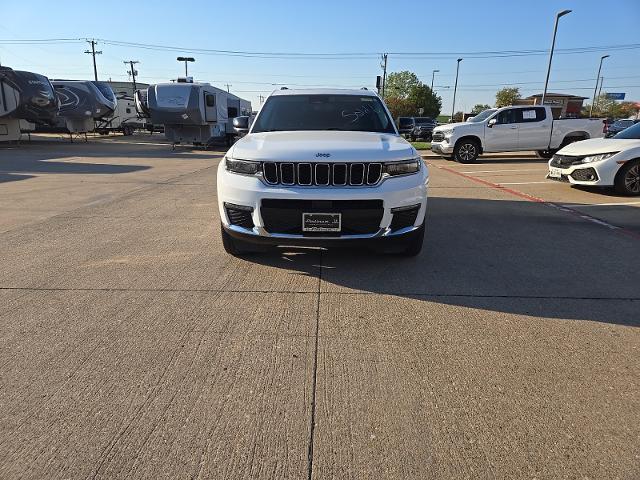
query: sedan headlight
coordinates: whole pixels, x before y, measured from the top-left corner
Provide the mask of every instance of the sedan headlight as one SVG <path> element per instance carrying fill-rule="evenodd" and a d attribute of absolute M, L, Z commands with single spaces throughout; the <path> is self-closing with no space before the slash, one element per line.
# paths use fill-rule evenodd
<path fill-rule="evenodd" d="M 420 170 L 422 161 L 423 160 L 419 157 L 413 159 L 405 161 L 384 163 L 384 167 L 383 172 L 389 176 L 396 176 L 407 175 L 416 173 Z"/>
<path fill-rule="evenodd" d="M 226 169 L 231 172 L 240 174 L 249 175 L 255 175 L 261 171 L 261 162 L 236 159 L 225 157 Z"/>
<path fill-rule="evenodd" d="M 607 159 L 614 155 L 615 155 L 620 152 L 609 152 L 611 153 L 607 153 L 589 156 L 585 157 L 582 159 L 582 163 L 589 163 L 596 162 Z"/>

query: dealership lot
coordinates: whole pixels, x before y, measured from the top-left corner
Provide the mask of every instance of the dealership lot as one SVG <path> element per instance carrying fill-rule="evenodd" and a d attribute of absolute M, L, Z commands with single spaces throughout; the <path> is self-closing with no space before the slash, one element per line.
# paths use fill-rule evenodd
<path fill-rule="evenodd" d="M 516 154 L 481 157 L 475 165 L 463 165 L 425 154 L 432 174 L 425 250 L 413 259 L 349 250 L 284 249 L 240 260 L 224 254 L 220 240 L 214 176 L 223 152 L 171 148 L 158 137 L 92 139 L 87 143 L 38 141 L 0 150 L 0 472 L 0 478 L 123 478 L 634 478 L 640 475 L 640 412 L 638 355 L 640 347 L 640 200 L 605 192 L 574 188 L 545 179 L 546 163 L 532 156 Z"/>

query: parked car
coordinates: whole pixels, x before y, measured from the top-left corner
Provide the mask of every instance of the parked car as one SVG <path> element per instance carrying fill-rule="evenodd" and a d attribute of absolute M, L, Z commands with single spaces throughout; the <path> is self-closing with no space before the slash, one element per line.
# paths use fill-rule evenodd
<path fill-rule="evenodd" d="M 376 93 L 363 90 L 287 90 L 275 91 L 269 96 L 246 135 L 237 141 L 226 154 L 218 167 L 217 186 L 223 246 L 229 254 L 240 255 L 258 250 L 265 245 L 295 245 L 314 246 L 364 243 L 407 255 L 417 255 L 422 248 L 427 200 L 428 170 L 415 148 L 400 136 L 386 107 Z"/>
<path fill-rule="evenodd" d="M 525 151 L 535 150 L 542 158 L 550 158 L 559 149 L 572 142 L 603 136 L 603 119 L 564 119 L 554 120 L 549 106 L 510 106 L 502 108 L 485 110 L 469 121 L 438 126 L 433 130 L 432 151 L 450 159 L 455 159 L 462 163 L 473 163 L 479 155 L 485 152 Z"/>
<path fill-rule="evenodd" d="M 433 129 L 436 127 L 436 123 L 434 119 L 427 117 L 415 117 L 414 121 L 415 125 L 409 136 L 410 140 L 413 141 L 420 140 L 431 141 Z"/>
<path fill-rule="evenodd" d="M 611 138 L 585 140 L 573 143 L 559 150 L 552 158 L 549 163 L 549 172 L 547 178 L 582 185 L 609 187 L 613 186 L 617 192 L 626 195 L 640 195 L 640 123 L 636 123 Z"/>
<path fill-rule="evenodd" d="M 398 131 L 401 135 L 405 137 L 409 137 L 415 126 L 415 117 L 398 117 L 396 121 L 396 126 L 397 124 Z"/>
<path fill-rule="evenodd" d="M 616 121 L 609 125 L 605 134 L 605 138 L 609 138 L 613 136 L 631 126 L 637 124 L 640 120 L 636 119 L 621 119 Z"/>

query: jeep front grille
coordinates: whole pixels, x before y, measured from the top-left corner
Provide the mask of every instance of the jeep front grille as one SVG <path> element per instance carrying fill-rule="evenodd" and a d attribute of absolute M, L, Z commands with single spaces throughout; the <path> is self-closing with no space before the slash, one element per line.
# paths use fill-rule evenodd
<path fill-rule="evenodd" d="M 383 168 L 381 163 L 366 163 L 362 162 L 342 163 L 292 162 L 263 162 L 262 167 L 265 182 L 270 185 L 301 186 L 370 186 L 378 184 L 382 177 Z"/>

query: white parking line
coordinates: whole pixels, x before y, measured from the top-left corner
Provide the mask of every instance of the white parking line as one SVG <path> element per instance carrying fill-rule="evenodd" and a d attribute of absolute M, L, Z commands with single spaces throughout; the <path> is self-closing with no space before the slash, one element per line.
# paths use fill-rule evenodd
<path fill-rule="evenodd" d="M 590 204 L 584 205 L 568 204 L 564 204 L 561 206 L 565 207 L 568 207 L 576 209 L 581 208 L 585 208 L 605 206 L 619 206 L 636 205 L 640 205 L 640 201 L 636 201 L 638 202 L 628 202 L 612 203 Z"/>
<path fill-rule="evenodd" d="M 552 181 L 538 181 L 534 182 L 518 182 L 502 183 L 498 183 L 498 185 L 519 185 L 538 184 L 548 184 L 555 183 Z"/>
<path fill-rule="evenodd" d="M 529 171 L 544 172 L 548 170 L 546 169 L 506 169 L 504 170 L 495 170 L 473 171 L 464 171 L 460 173 L 463 173 L 467 174 L 480 173 L 489 173 L 510 172 L 531 172 Z"/>

